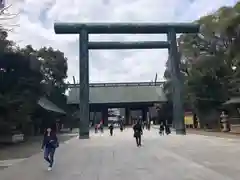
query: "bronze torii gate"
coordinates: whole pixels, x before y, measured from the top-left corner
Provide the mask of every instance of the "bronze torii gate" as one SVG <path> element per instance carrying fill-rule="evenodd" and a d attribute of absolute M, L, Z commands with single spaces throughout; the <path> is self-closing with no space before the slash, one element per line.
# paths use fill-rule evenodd
<path fill-rule="evenodd" d="M 80 121 L 79 136 L 81 139 L 85 139 L 89 138 L 89 49 L 145 49 L 168 48 L 169 50 L 171 72 L 172 74 L 174 87 L 173 100 L 173 119 L 175 126 L 176 130 L 176 134 L 186 134 L 184 122 L 184 113 L 182 95 L 182 83 L 179 66 L 180 64 L 180 57 L 178 51 L 176 39 L 176 33 L 198 33 L 200 28 L 199 24 L 187 23 L 170 23 L 166 24 L 160 23 L 54 23 L 54 29 L 56 34 L 80 34 L 80 48 L 79 53 L 80 57 L 79 62 L 79 67 L 80 91 L 79 95 Z M 127 42 L 89 42 L 89 34 L 160 34 L 164 34 L 163 33 L 167 34 L 168 40 L 167 42 L 159 41 Z"/>

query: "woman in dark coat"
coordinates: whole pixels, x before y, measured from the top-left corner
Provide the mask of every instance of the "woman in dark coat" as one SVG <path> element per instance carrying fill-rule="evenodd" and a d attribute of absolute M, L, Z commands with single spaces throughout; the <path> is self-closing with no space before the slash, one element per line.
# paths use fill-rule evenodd
<path fill-rule="evenodd" d="M 44 158 L 49 164 L 48 169 L 49 171 L 53 169 L 52 168 L 54 161 L 54 156 L 56 148 L 59 146 L 58 137 L 57 139 L 56 133 L 53 132 L 51 128 L 47 128 L 46 133 L 45 131 L 42 144 L 42 148 L 44 151 Z"/>
<path fill-rule="evenodd" d="M 139 120 L 133 127 L 134 132 L 134 136 L 136 140 L 136 143 L 138 147 L 141 146 L 141 137 L 143 133 L 142 126 Z"/>
<path fill-rule="evenodd" d="M 114 126 L 112 122 L 109 127 L 110 132 L 110 136 L 113 136 L 113 132 Z"/>

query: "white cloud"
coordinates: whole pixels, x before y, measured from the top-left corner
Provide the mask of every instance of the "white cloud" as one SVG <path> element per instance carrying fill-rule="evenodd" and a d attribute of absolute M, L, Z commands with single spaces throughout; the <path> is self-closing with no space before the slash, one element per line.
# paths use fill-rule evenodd
<path fill-rule="evenodd" d="M 213 1 L 205 0 L 133 0 L 68 0 L 9 0 L 7 4 L 14 4 L 10 11 L 21 12 L 19 16 L 14 21 L 18 23 L 20 27 L 16 29 L 14 33 L 10 34 L 10 38 L 22 45 L 31 44 L 36 48 L 44 46 L 51 46 L 64 52 L 68 59 L 68 63 L 69 69 L 68 74 L 70 82 L 74 76 L 78 79 L 78 35 L 55 35 L 53 28 L 54 21 L 63 22 L 153 22 L 190 22 L 224 5 L 233 5 L 237 0 L 217 0 Z M 110 82 L 137 81 L 151 81 L 154 77 L 156 72 L 158 72 L 160 81 L 163 74 L 168 53 L 167 50 L 111 50 L 107 51 L 90 51 L 90 81 L 95 82 Z M 121 41 L 134 40 L 165 40 L 166 38 L 162 35 L 95 35 L 90 37 L 91 40 L 117 40 Z"/>

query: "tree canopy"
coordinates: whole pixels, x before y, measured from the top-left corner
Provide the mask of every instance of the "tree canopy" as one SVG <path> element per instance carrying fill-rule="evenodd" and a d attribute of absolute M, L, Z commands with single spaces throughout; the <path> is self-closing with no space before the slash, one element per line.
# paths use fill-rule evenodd
<path fill-rule="evenodd" d="M 65 92 L 66 88 L 65 80 L 67 76 L 67 59 L 61 51 L 55 50 L 51 47 L 44 47 L 37 50 L 30 45 L 22 48 L 18 46 L 13 42 L 7 39 L 7 32 L 1 30 L 0 35 L 0 75 L 1 79 L 0 92 L 0 127 L 4 128 L 12 126 L 24 125 L 25 123 L 33 121 L 32 116 L 35 112 L 38 106 L 37 103 L 40 97 L 46 96 L 55 103 L 63 106 L 66 102 Z"/>
<path fill-rule="evenodd" d="M 178 46 L 181 57 L 181 63 L 180 67 L 184 84 L 184 92 L 185 106 L 189 106 L 197 112 L 208 112 L 214 109 L 218 109 L 223 102 L 234 96 L 240 96 L 239 86 L 240 70 L 240 54 L 238 50 L 240 46 L 240 3 L 238 3 L 232 7 L 222 7 L 215 12 L 203 17 L 196 21 L 201 25 L 200 34 L 182 34 L 178 39 Z M 164 87 L 167 96 L 171 101 L 171 97 L 173 88 L 171 78 L 171 72 L 168 63 L 164 76 L 166 80 Z"/>

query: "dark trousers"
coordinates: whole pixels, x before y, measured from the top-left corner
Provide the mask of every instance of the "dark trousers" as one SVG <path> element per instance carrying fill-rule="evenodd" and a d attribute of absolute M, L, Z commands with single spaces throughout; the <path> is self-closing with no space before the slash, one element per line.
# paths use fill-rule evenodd
<path fill-rule="evenodd" d="M 113 133 L 113 129 L 110 129 L 110 134 L 112 137 Z"/>
<path fill-rule="evenodd" d="M 54 162 L 54 160 L 55 148 L 45 148 L 44 151 L 44 159 L 49 163 L 49 167 L 52 167 Z"/>
<path fill-rule="evenodd" d="M 165 127 L 165 131 L 167 135 L 171 133 L 170 127 L 167 125 Z"/>
<path fill-rule="evenodd" d="M 139 136 L 135 136 L 137 146 L 141 146 L 141 135 L 137 135 Z"/>

